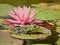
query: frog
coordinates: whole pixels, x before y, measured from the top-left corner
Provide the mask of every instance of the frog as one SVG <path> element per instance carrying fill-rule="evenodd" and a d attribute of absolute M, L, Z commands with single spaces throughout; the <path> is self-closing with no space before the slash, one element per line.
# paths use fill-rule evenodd
<path fill-rule="evenodd" d="M 28 34 L 42 34 L 47 32 L 45 31 L 49 29 L 45 29 L 44 27 L 39 26 L 35 24 L 34 25 L 30 25 L 20 26 L 15 26 L 13 30 L 12 31 L 16 34 L 21 34 L 19 33 Z"/>

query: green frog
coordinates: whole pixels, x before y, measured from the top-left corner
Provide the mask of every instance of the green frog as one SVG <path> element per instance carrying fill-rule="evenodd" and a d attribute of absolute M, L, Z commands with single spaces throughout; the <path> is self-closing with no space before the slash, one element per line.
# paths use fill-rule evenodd
<path fill-rule="evenodd" d="M 13 30 L 12 29 L 13 33 L 18 34 L 22 33 L 25 34 L 42 34 L 48 32 L 45 30 L 49 30 L 45 28 L 37 25 L 35 24 L 33 25 L 29 25 L 19 26 L 15 26 Z"/>

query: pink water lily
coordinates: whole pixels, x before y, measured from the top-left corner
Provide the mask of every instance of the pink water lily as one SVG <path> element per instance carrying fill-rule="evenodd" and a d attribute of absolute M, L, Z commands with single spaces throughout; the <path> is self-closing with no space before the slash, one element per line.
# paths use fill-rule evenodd
<path fill-rule="evenodd" d="M 14 19 L 6 19 L 4 20 L 6 24 L 8 24 L 10 28 L 13 28 L 15 24 L 22 25 L 22 26 L 28 24 L 34 24 L 48 28 L 53 27 L 53 26 L 48 25 L 44 24 L 44 21 L 40 20 L 35 20 L 35 15 L 36 13 L 34 8 L 31 12 L 30 9 L 30 7 L 28 7 L 24 6 L 23 8 L 19 6 L 17 7 L 16 8 L 15 6 L 14 11 L 9 11 L 8 14 Z"/>
<path fill-rule="evenodd" d="M 35 14 L 36 14 L 35 9 L 33 9 L 30 13 L 30 7 L 28 7 L 24 6 L 23 8 L 19 6 L 14 8 L 14 13 L 13 11 L 9 11 L 8 14 L 14 19 L 5 19 L 5 23 L 6 22 L 10 24 L 19 24 L 24 25 L 24 24 L 33 22 Z"/>

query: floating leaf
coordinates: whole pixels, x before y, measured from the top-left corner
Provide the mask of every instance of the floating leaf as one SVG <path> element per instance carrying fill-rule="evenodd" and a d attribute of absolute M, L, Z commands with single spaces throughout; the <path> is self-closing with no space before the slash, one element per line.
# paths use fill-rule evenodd
<path fill-rule="evenodd" d="M 53 20 L 60 19 L 60 11 L 53 10 L 49 9 L 44 9 L 46 10 L 38 10 L 36 15 L 36 19 L 45 20 Z"/>
<path fill-rule="evenodd" d="M 8 11 L 12 10 L 14 7 L 14 6 L 7 4 L 0 4 L 0 16 L 8 16 Z"/>

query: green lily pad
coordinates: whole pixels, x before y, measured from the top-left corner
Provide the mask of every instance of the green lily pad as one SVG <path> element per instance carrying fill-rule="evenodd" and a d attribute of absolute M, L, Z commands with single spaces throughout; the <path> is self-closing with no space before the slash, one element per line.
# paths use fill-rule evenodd
<path fill-rule="evenodd" d="M 39 10 L 41 9 L 37 10 L 36 17 L 36 19 L 43 20 L 53 20 L 60 19 L 60 11 L 58 11 L 49 9 Z"/>
<path fill-rule="evenodd" d="M 0 4 L 0 16 L 8 16 L 8 11 L 9 11 L 13 10 L 14 6 L 7 4 Z"/>
<path fill-rule="evenodd" d="M 45 32 L 42 33 L 44 34 L 24 34 L 22 33 L 18 34 L 12 33 L 11 36 L 15 38 L 26 39 L 42 39 L 40 40 L 47 38 L 49 36 L 51 36 L 51 30 L 46 30 L 48 29 L 45 30 L 44 28 Z M 37 35 L 38 35 L 38 36 L 37 37 Z"/>

